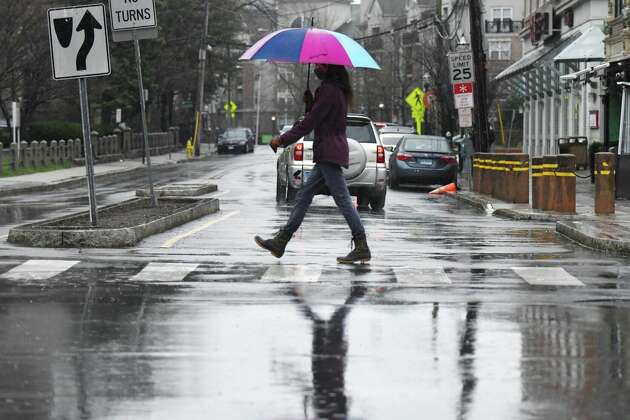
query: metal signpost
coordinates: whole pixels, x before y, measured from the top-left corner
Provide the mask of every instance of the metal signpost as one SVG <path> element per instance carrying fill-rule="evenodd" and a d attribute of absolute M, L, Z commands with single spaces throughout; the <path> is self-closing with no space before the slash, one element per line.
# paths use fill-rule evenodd
<path fill-rule="evenodd" d="M 105 6 L 101 4 L 91 5 L 48 9 L 48 15 L 49 37 L 53 78 L 57 80 L 79 79 L 79 84 L 84 150 L 90 210 L 90 219 L 92 226 L 97 226 L 97 207 L 95 191 L 90 116 L 87 88 L 87 77 L 107 76 L 111 73 L 111 69 L 105 13 Z"/>
<path fill-rule="evenodd" d="M 148 132 L 146 116 L 146 100 L 142 74 L 142 65 L 139 39 L 152 39 L 157 37 L 157 21 L 154 0 L 110 0 L 110 8 L 112 23 L 113 38 L 115 42 L 134 41 L 137 70 L 139 98 L 141 110 L 142 127 L 147 168 L 150 198 L 153 208 L 158 205 L 157 197 L 154 190 L 150 154 L 150 147 L 148 139 Z"/>
<path fill-rule="evenodd" d="M 16 144 L 17 160 L 19 163 L 20 159 L 20 150 L 21 146 L 20 141 L 21 116 L 20 111 L 20 106 L 19 102 L 12 102 L 12 119 L 11 123 L 13 131 L 13 143 Z"/>

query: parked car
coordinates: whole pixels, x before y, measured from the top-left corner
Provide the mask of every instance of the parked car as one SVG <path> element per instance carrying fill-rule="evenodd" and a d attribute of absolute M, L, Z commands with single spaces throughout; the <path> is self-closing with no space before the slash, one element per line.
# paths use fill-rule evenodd
<path fill-rule="evenodd" d="M 387 192 L 385 151 L 375 127 L 370 119 L 364 115 L 349 114 L 347 118 L 347 134 L 350 159 L 349 168 L 343 170 L 346 179 L 350 194 L 357 197 L 359 206 L 364 208 L 369 204 L 371 208 L 378 211 L 384 208 Z M 306 181 L 314 166 L 313 160 L 313 133 L 284 149 L 277 160 L 277 189 L 276 198 L 278 202 L 289 201 L 294 201 L 298 191 Z M 329 195 L 329 191 L 325 189 L 319 193 Z"/>
<path fill-rule="evenodd" d="M 250 129 L 246 128 L 229 128 L 224 133 L 219 136 L 217 144 L 218 153 L 240 152 L 245 153 L 253 152 L 256 144 L 256 140 L 254 135 Z"/>
<path fill-rule="evenodd" d="M 385 149 L 386 157 L 386 165 L 389 171 L 389 163 L 391 155 L 394 149 L 401 139 L 407 134 L 403 133 L 393 132 L 385 132 L 381 131 L 380 137 L 383 145 Z"/>
<path fill-rule="evenodd" d="M 414 184 L 425 185 L 457 183 L 458 164 L 449 142 L 445 137 L 421 135 L 405 135 L 396 146 L 390 157 L 389 166 L 390 170 L 389 183 L 390 187 L 395 188 L 402 184 Z"/>
<path fill-rule="evenodd" d="M 408 134 L 416 134 L 416 132 L 415 128 L 406 126 L 398 125 L 388 125 L 384 127 L 379 129 L 379 133 L 382 134 L 380 135 L 393 133 Z"/>

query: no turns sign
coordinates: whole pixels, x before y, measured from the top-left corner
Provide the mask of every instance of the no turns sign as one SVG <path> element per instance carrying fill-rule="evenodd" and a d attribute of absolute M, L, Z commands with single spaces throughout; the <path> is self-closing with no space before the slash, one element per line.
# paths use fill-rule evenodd
<path fill-rule="evenodd" d="M 112 27 L 112 31 L 124 31 L 149 28 L 153 28 L 157 26 L 157 21 L 156 17 L 154 0 L 110 0 Z"/>

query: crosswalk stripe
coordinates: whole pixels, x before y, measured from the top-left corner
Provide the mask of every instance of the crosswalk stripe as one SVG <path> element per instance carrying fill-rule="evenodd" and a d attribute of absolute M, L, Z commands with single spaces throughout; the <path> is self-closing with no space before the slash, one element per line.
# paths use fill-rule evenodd
<path fill-rule="evenodd" d="M 67 270 L 81 261 L 69 260 L 34 260 L 29 260 L 1 275 L 0 278 L 11 280 L 47 280 Z"/>
<path fill-rule="evenodd" d="M 402 284 L 406 284 L 423 287 L 448 284 L 452 283 L 450 279 L 442 267 L 437 268 L 395 268 L 394 271 L 397 283 Z"/>
<path fill-rule="evenodd" d="M 562 268 L 558 267 L 515 267 L 512 268 L 515 273 L 530 285 L 541 286 L 585 286 L 585 284 L 567 272 Z"/>
<path fill-rule="evenodd" d="M 313 283 L 318 282 L 321 274 L 321 267 L 317 267 L 302 265 L 275 265 L 268 268 L 261 280 L 262 282 L 271 283 Z"/>
<path fill-rule="evenodd" d="M 149 263 L 144 269 L 131 278 L 131 281 L 148 282 L 176 282 L 181 281 L 189 274 L 198 268 L 199 264 L 173 263 Z"/>

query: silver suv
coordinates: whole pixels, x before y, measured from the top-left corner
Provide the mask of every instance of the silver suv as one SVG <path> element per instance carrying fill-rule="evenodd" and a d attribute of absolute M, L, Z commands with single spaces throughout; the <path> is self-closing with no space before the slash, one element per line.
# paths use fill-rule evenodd
<path fill-rule="evenodd" d="M 385 151 L 375 127 L 370 119 L 364 115 L 349 114 L 347 118 L 347 134 L 349 149 L 349 168 L 343 170 L 350 194 L 357 197 L 359 207 L 365 209 L 369 203 L 373 210 L 379 211 L 384 208 L 387 190 L 387 175 Z M 283 150 L 277 161 L 277 184 L 276 201 L 281 202 L 290 202 L 294 201 L 298 191 L 306 181 L 314 166 L 313 159 L 313 133 Z M 329 195 L 328 190 L 324 189 L 319 194 Z"/>

